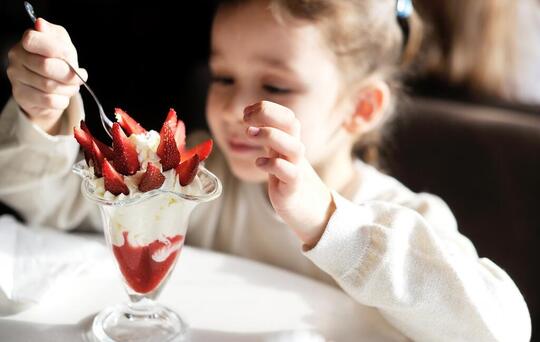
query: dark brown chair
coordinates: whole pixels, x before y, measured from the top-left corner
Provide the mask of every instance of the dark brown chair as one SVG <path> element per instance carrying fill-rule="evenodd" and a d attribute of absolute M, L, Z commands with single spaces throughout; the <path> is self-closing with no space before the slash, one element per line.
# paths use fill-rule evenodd
<path fill-rule="evenodd" d="M 440 196 L 447 202 L 457 218 L 461 232 L 473 241 L 480 256 L 491 259 L 510 274 L 524 295 L 533 319 L 533 331 L 540 311 L 538 291 L 540 284 L 538 280 L 539 265 L 540 197 L 540 110 L 503 109 L 499 107 L 446 100 L 422 98 L 412 98 L 400 111 L 392 132 L 385 159 L 388 172 L 416 191 L 426 191 Z"/>

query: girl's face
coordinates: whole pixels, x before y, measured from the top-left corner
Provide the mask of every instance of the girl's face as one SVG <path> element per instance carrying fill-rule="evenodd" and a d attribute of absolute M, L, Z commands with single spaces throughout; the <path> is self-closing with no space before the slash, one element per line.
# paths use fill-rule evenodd
<path fill-rule="evenodd" d="M 326 45 L 318 28 L 312 23 L 288 18 L 279 23 L 264 1 L 251 1 L 241 5 L 220 8 L 213 22 L 210 65 L 212 76 L 207 102 L 207 120 L 214 137 L 235 175 L 245 181 L 260 182 L 267 179 L 267 175 L 255 166 L 256 158 L 268 155 L 266 150 L 248 141 L 246 134 L 247 125 L 243 123 L 243 111 L 246 106 L 261 100 L 276 102 L 291 109 L 301 124 L 301 139 L 305 146 L 307 159 L 316 167 L 328 160 L 337 148 L 347 148 L 337 146 L 332 136 L 341 125 L 337 111 L 338 95 L 341 84 L 340 74 L 333 54 Z"/>

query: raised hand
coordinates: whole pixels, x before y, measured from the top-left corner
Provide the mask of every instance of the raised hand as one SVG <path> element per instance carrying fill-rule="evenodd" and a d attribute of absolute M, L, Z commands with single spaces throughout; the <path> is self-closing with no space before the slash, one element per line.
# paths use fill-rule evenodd
<path fill-rule="evenodd" d="M 283 106 L 267 101 L 261 101 L 245 108 L 244 113 L 244 122 L 249 125 L 245 134 L 253 141 L 266 147 L 269 152 L 269 156 L 258 158 L 255 163 L 261 169 L 269 174 L 268 189 L 269 198 L 278 215 L 291 227 L 307 247 L 312 247 L 318 242 L 335 208 L 330 191 L 316 173 L 304 155 L 305 148 L 300 139 L 300 124 L 291 110 Z"/>
<path fill-rule="evenodd" d="M 63 27 L 48 22 L 39 17 L 35 24 L 35 29 L 30 29 L 25 32 L 21 40 L 9 52 L 8 57 L 9 63 L 7 74 L 12 86 L 12 93 L 15 100 L 27 115 L 29 119 L 50 134 L 56 134 L 59 128 L 60 117 L 69 104 L 71 97 L 78 93 L 81 82 L 70 69 L 65 60 L 71 63 L 74 67 L 78 67 L 77 52 L 71 41 L 69 34 Z M 78 69 L 81 76 L 86 79 L 88 75 L 85 69 Z"/>

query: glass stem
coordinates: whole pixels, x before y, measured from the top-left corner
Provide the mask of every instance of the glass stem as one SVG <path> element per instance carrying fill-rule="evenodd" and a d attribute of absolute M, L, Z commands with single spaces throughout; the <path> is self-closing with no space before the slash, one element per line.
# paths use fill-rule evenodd
<path fill-rule="evenodd" d="M 128 306 L 130 310 L 129 315 L 132 316 L 128 318 L 145 318 L 153 317 L 156 313 L 159 308 L 159 306 L 154 300 L 141 295 L 129 295 L 130 301 L 128 302 Z"/>

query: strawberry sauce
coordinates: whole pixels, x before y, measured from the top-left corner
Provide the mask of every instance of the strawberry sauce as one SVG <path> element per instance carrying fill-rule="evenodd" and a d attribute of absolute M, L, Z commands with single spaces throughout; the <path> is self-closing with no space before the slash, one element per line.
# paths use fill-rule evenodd
<path fill-rule="evenodd" d="M 131 288 L 138 293 L 147 293 L 152 291 L 159 285 L 174 263 L 183 245 L 184 239 L 183 235 L 177 235 L 173 237 L 167 237 L 167 242 L 156 240 L 145 246 L 132 246 L 128 241 L 128 232 L 123 232 L 125 243 L 121 246 L 113 246 L 113 252 L 116 258 L 123 276 Z"/>

